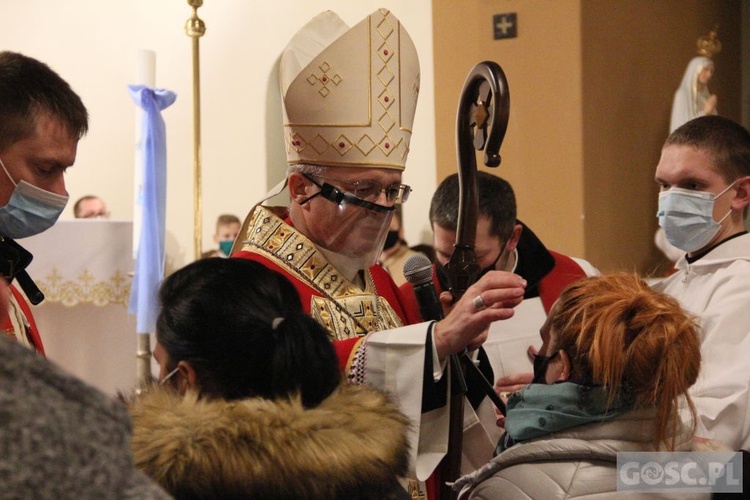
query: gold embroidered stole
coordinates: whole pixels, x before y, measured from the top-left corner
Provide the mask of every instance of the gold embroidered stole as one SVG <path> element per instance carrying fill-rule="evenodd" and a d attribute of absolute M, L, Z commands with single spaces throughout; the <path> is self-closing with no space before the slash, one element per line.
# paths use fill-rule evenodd
<path fill-rule="evenodd" d="M 364 290 L 341 275 L 308 238 L 287 224 L 267 207 L 257 206 L 252 216 L 242 250 L 261 255 L 288 272 L 290 277 L 302 282 L 314 290 L 310 300 L 310 315 L 326 328 L 334 340 L 342 340 L 372 332 L 403 326 L 398 316 L 387 301 L 379 296 L 369 271 L 365 272 L 365 286 Z"/>

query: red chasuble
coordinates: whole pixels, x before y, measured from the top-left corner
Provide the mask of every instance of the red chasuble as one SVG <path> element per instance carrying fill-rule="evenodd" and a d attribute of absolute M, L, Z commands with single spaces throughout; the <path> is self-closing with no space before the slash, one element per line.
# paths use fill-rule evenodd
<path fill-rule="evenodd" d="M 246 231 L 247 238 L 241 251 L 232 256 L 256 261 L 286 277 L 296 288 L 304 310 L 328 330 L 335 345 L 343 369 L 348 367 L 356 347 L 367 333 L 395 328 L 420 322 L 418 308 L 408 307 L 398 288 L 384 269 L 376 265 L 364 272 L 365 290 L 343 277 L 315 246 L 312 242 L 294 228 L 285 213 L 278 215 L 269 207 L 257 206 L 254 211 Z"/>

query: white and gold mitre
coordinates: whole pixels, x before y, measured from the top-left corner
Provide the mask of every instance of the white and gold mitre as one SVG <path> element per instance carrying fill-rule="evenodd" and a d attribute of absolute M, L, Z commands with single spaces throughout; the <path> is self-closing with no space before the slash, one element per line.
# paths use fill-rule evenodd
<path fill-rule="evenodd" d="M 302 163 L 327 166 L 380 167 L 404 170 L 408 152 L 420 81 L 418 56 L 412 40 L 397 18 L 386 9 L 379 9 L 350 29 L 334 12 L 327 11 L 315 17 L 296 34 L 282 54 L 279 71 L 284 113 L 285 144 L 289 164 Z"/>

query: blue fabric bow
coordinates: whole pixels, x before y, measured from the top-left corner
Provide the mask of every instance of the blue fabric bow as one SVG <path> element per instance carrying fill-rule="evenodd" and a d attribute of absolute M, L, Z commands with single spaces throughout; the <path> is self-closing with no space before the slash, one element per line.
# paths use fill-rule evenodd
<path fill-rule="evenodd" d="M 135 270 L 128 309 L 129 313 L 137 315 L 137 333 L 151 333 L 155 331 L 158 308 L 158 289 L 164 274 L 165 250 L 166 167 L 166 127 L 160 112 L 173 104 L 177 96 L 173 91 L 162 89 L 152 89 L 142 85 L 130 85 L 128 89 L 133 100 L 144 111 L 143 118 L 141 144 L 139 153 L 143 160 L 142 185 L 135 202 L 141 206 L 141 219 L 139 243 L 136 256 Z"/>

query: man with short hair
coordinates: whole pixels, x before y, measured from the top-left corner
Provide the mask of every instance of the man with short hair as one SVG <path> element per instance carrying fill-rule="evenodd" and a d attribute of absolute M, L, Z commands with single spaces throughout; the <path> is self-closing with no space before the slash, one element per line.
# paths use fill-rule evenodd
<path fill-rule="evenodd" d="M 720 440 L 734 449 L 750 449 L 750 371 L 747 366 L 750 349 L 750 236 L 744 227 L 750 201 L 750 133 L 740 125 L 720 116 L 704 116 L 689 121 L 670 134 L 662 149 L 661 157 L 656 169 L 655 180 L 660 187 L 658 217 L 668 242 L 687 253 L 676 263 L 677 272 L 655 285 L 655 289 L 674 296 L 687 311 L 698 317 L 701 328 L 702 369 L 698 382 L 689 390 L 698 414 L 697 436 Z"/>
<path fill-rule="evenodd" d="M 496 388 L 501 393 L 515 391 L 531 381 L 532 358 L 537 352 L 531 345 L 539 343 L 539 332 L 552 306 L 564 287 L 580 278 L 599 274 L 597 270 L 585 260 L 572 258 L 548 249 L 524 223 L 517 219 L 516 199 L 512 187 L 506 180 L 483 171 L 477 171 L 477 194 L 478 206 L 475 251 L 477 262 L 481 269 L 480 276 L 494 270 L 513 272 L 526 280 L 527 285 L 522 303 L 516 307 L 512 318 L 495 322 L 490 326 L 488 338 L 483 345 L 497 382 Z M 432 197 L 429 214 L 431 226 L 433 230 L 438 285 L 443 291 L 450 288 L 444 268 L 453 253 L 458 222 L 459 194 L 459 174 L 452 174 L 441 182 Z M 484 432 L 491 443 L 497 443 L 501 430 L 495 425 L 496 415 L 486 403 L 475 408 L 483 429 L 473 428 L 476 443 L 484 442 Z M 479 457 L 473 457 L 465 447 L 464 461 L 477 461 Z"/>
<path fill-rule="evenodd" d="M 496 376 L 502 376 L 531 371 L 530 360 L 516 349 L 509 351 L 493 344 L 518 339 L 517 345 L 527 346 L 538 341 L 538 332 L 562 289 L 568 284 L 582 277 L 599 274 L 597 270 L 587 261 L 566 256 L 548 249 L 525 224 L 516 218 L 517 211 L 515 194 L 511 186 L 506 180 L 482 171 L 477 171 L 478 216 L 475 245 L 476 258 L 482 274 L 495 270 L 513 272 L 524 278 L 527 282 L 523 303 L 517 307 L 513 318 L 494 324 L 490 329 L 488 341 L 484 345 Z M 448 290 L 447 277 L 443 268 L 453 253 L 458 221 L 459 191 L 458 174 L 452 174 L 442 181 L 432 198 L 429 215 L 434 237 L 433 245 L 436 252 L 437 274 L 442 290 Z"/>
<path fill-rule="evenodd" d="M 328 330 L 350 379 L 384 388 L 396 397 L 400 407 L 415 424 L 410 437 L 417 477 L 424 481 L 443 456 L 447 437 L 447 412 L 438 410 L 439 418 L 425 418 L 419 426 L 423 405 L 423 390 L 447 397 L 434 382 L 441 379 L 446 356 L 481 344 L 490 322 L 508 317 L 523 293 L 523 280 L 510 273 L 491 273 L 472 287 L 443 320 L 436 323 L 421 323 L 417 311 L 406 308 L 399 290 L 385 270 L 376 265 L 396 205 L 405 202 L 412 188 L 402 184 L 419 86 L 419 67 L 415 46 L 396 16 L 382 8 L 350 28 L 330 10 L 319 15 L 297 33 L 281 56 L 280 73 L 288 170 L 286 181 L 291 199 L 289 208 L 255 207 L 247 218 L 236 247 L 242 245 L 236 256 L 255 260 L 285 275 L 298 291 L 305 310 Z M 485 307 L 476 307 L 479 296 Z M 436 426 L 425 431 L 429 423 Z"/>
<path fill-rule="evenodd" d="M 55 223 L 68 202 L 63 173 L 75 162 L 78 142 L 88 130 L 88 114 L 80 98 L 65 81 L 44 63 L 18 53 L 3 51 L 0 55 L 0 235 L 4 261 L 11 261 L 10 269 L 1 269 L 6 281 L 11 282 L 30 260 L 17 257 L 24 252 L 13 240 L 27 237 L 43 232 Z M 1 320 L 4 332 L 22 344 L 35 349 L 43 354 L 43 346 L 28 305 L 20 293 L 11 285 L 9 314 Z"/>

